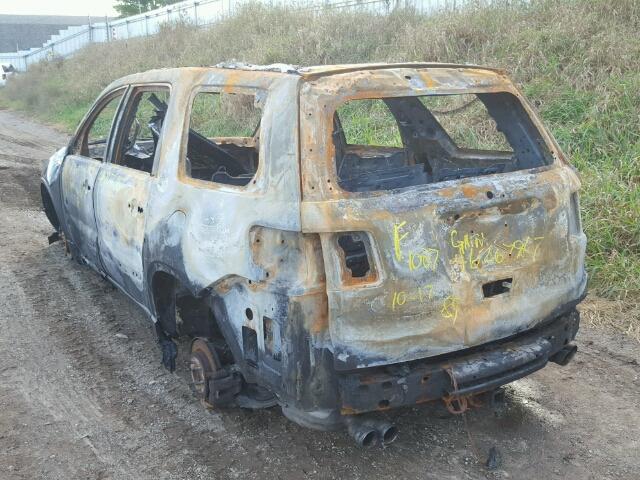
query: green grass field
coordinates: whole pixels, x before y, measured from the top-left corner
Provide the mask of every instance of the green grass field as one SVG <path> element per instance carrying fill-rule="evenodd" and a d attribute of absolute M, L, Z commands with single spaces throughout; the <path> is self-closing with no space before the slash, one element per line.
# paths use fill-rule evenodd
<path fill-rule="evenodd" d="M 0 104 L 30 113 L 43 120 L 72 130 L 97 95 L 110 81 L 123 75 L 158 67 L 211 65 L 233 59 L 255 63 L 285 62 L 302 65 L 378 61 L 433 61 L 483 64 L 505 68 L 533 102 L 583 178 L 582 205 L 584 227 L 589 238 L 588 261 L 592 291 L 609 298 L 633 300 L 640 298 L 640 33 L 640 3 L 636 0 L 544 0 L 518 3 L 513 1 L 488 7 L 477 6 L 427 17 L 405 9 L 384 17 L 361 12 L 324 11 L 316 14 L 250 5 L 235 15 L 206 30 L 183 24 L 167 26 L 155 37 L 90 46 L 68 60 L 55 60 L 37 65 L 8 85 L 0 95 Z"/>

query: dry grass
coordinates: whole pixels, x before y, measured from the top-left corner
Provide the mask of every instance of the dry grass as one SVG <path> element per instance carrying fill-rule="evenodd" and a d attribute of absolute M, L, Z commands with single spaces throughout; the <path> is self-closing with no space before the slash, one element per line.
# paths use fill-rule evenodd
<path fill-rule="evenodd" d="M 238 14 L 206 30 L 183 24 L 167 26 L 156 37 L 91 46 L 70 59 L 40 64 L 5 89 L 0 102 L 38 114 L 41 118 L 73 128 L 94 98 L 111 80 L 130 73 L 157 67 L 208 65 L 232 59 L 258 63 L 284 62 L 303 65 L 348 62 L 416 60 L 488 64 L 505 68 L 520 83 L 582 175 L 584 186 L 582 195 L 583 221 L 589 240 L 587 261 L 592 290 L 611 299 L 640 299 L 640 23 L 640 2 L 636 0 L 539 0 L 522 3 L 511 1 L 484 8 L 475 5 L 458 12 L 426 17 L 405 9 L 384 17 L 361 12 L 326 11 L 315 14 L 249 5 Z"/>
<path fill-rule="evenodd" d="M 592 327 L 610 329 L 616 330 L 640 342 L 640 305 L 634 302 L 627 302 L 620 300 L 612 300 L 599 297 L 589 296 L 579 307 L 583 323 Z"/>

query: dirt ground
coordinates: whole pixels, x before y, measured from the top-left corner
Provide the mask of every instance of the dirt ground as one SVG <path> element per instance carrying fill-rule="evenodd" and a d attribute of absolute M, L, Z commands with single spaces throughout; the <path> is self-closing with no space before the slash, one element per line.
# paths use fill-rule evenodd
<path fill-rule="evenodd" d="M 359 450 L 344 432 L 324 433 L 304 429 L 285 419 L 277 408 L 255 412 L 236 409 L 210 413 L 201 408 L 190 392 L 184 344 L 177 372 L 173 375 L 163 369 L 151 324 L 137 307 L 95 273 L 66 257 L 60 242 L 49 246 L 46 237 L 53 231 L 40 207 L 39 176 L 44 161 L 68 139 L 64 134 L 7 111 L 0 111 L 0 479 L 92 479 L 311 478 L 434 478 L 443 479 L 516 478 L 640 479 L 640 357 L 640 344 L 615 331 L 582 327 L 578 338 L 579 352 L 569 367 L 550 366 L 507 387 L 507 410 L 499 417 L 487 408 L 475 410 L 463 417 L 450 415 L 438 404 L 389 413 L 400 429 L 399 440 L 386 448 Z M 489 471 L 482 465 L 490 448 L 496 447 L 502 460 L 499 469 Z"/>

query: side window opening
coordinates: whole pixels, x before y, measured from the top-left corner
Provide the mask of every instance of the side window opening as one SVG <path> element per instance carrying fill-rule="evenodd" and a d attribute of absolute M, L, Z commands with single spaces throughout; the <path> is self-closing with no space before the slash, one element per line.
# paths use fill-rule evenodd
<path fill-rule="evenodd" d="M 503 132 L 498 130 L 496 122 L 489 113 L 477 95 L 469 94 L 461 94 L 457 95 L 429 96 L 418 97 L 421 103 L 428 109 L 435 119 L 450 136 L 453 142 L 461 149 L 484 150 L 511 152 L 512 149 Z"/>
<path fill-rule="evenodd" d="M 402 139 L 394 116 L 382 99 L 366 99 L 357 101 L 351 101 L 341 105 L 338 111 L 339 120 L 342 125 L 342 129 L 346 143 L 350 145 L 368 145 L 384 147 L 402 148 Z"/>
<path fill-rule="evenodd" d="M 347 191 L 364 191 L 387 190 L 451 180 L 539 167 L 551 163 L 552 158 L 542 138 L 517 98 L 509 93 L 439 95 L 357 100 L 348 101 L 339 107 L 334 116 L 333 138 L 336 154 L 336 168 L 340 186 Z"/>
<path fill-rule="evenodd" d="M 104 161 L 110 133 L 121 100 L 123 96 L 124 90 L 120 90 L 109 97 L 104 104 L 100 107 L 99 111 L 92 119 L 90 125 L 81 132 L 73 149 L 74 154 L 90 158 L 101 161 Z"/>
<path fill-rule="evenodd" d="M 257 171 L 259 159 L 259 132 L 261 111 L 257 104 L 255 95 L 234 93 L 200 92 L 194 98 L 190 117 L 185 164 L 185 172 L 188 177 L 220 184 L 244 186 L 249 183 Z"/>
<path fill-rule="evenodd" d="M 141 87 L 132 94 L 114 156 L 113 163 L 148 173 L 152 173 L 155 155 L 161 135 L 162 128 L 168 105 L 169 87 Z"/>

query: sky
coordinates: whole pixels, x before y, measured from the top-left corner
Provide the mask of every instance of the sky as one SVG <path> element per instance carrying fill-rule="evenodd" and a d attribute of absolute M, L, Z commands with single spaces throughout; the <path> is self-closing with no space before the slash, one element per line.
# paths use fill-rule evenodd
<path fill-rule="evenodd" d="M 0 0 L 0 14 L 48 15 L 106 16 L 105 15 L 113 16 L 117 15 L 113 7 L 115 0 Z"/>

